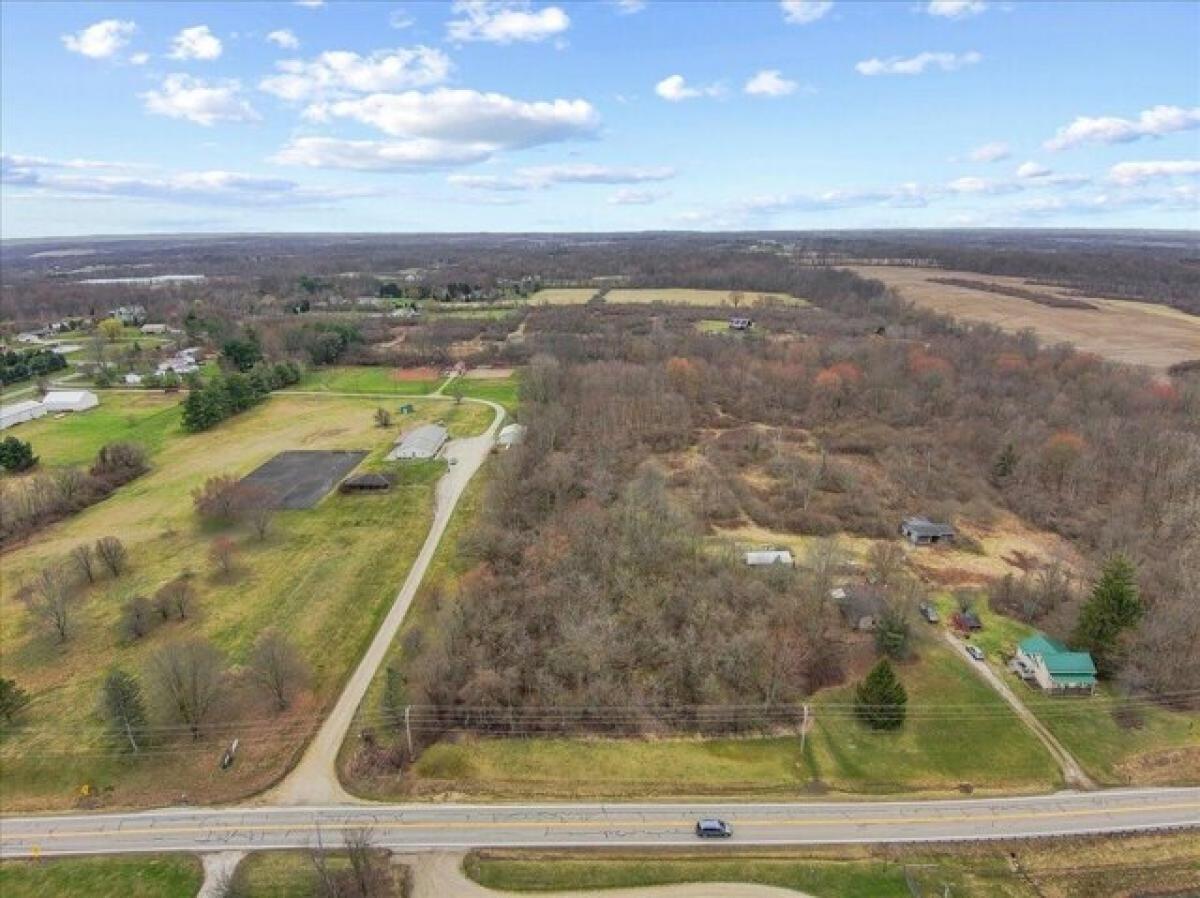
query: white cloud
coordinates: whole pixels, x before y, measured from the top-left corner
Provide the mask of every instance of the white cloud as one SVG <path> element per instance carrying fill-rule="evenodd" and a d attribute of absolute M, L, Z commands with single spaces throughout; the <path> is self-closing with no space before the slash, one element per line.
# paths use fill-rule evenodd
<path fill-rule="evenodd" d="M 756 96 L 777 97 L 789 95 L 795 92 L 798 86 L 796 82 L 783 77 L 778 69 L 761 70 L 748 80 L 744 86 L 745 93 Z"/>
<path fill-rule="evenodd" d="M 786 22 L 793 24 L 808 24 L 824 17 L 831 9 L 833 5 L 832 0 L 780 0 L 780 5 Z"/>
<path fill-rule="evenodd" d="M 146 111 L 157 115 L 186 120 L 209 127 L 219 121 L 245 122 L 258 120 L 260 116 L 242 96 L 240 82 L 234 79 L 210 82 L 184 74 L 174 73 L 166 76 L 159 89 L 141 94 Z"/>
<path fill-rule="evenodd" d="M 269 42 L 281 48 L 293 50 L 299 48 L 300 42 L 296 35 L 290 29 L 278 29 L 267 34 L 266 39 Z"/>
<path fill-rule="evenodd" d="M 263 205 L 267 206 L 324 204 L 333 200 L 372 195 L 377 192 L 355 188 L 306 188 L 288 179 L 267 178 L 220 170 L 177 172 L 155 177 L 123 175 L 94 175 L 63 174 L 60 170 L 84 167 L 122 167 L 115 163 L 56 162 L 32 157 L 0 156 L 0 174 L 5 182 L 45 192 L 76 197 L 126 198 L 187 204 L 214 205 Z"/>
<path fill-rule="evenodd" d="M 276 62 L 278 73 L 260 81 L 260 89 L 286 100 L 296 101 L 429 86 L 440 83 L 448 77 L 452 67 L 449 57 L 440 50 L 422 46 L 377 51 L 365 57 L 351 51 L 326 51 L 310 61 L 292 59 Z"/>
<path fill-rule="evenodd" d="M 308 8 L 318 8 L 324 6 L 326 0 L 294 0 L 295 5 Z"/>
<path fill-rule="evenodd" d="M 617 191 L 607 198 L 607 202 L 612 205 L 646 205 L 654 203 L 668 195 L 667 191 L 624 188 Z"/>
<path fill-rule="evenodd" d="M 393 141 L 349 140 L 321 137 L 300 137 L 292 140 L 270 158 L 272 162 L 285 165 L 365 171 L 384 171 L 425 170 L 469 164 L 490 158 L 496 151 L 495 145 L 483 142 L 454 142 L 424 138 Z"/>
<path fill-rule="evenodd" d="M 129 59 L 130 64 L 138 66 L 144 65 L 150 61 L 150 54 L 146 52 L 139 52 L 131 55 Z"/>
<path fill-rule="evenodd" d="M 890 57 L 886 59 L 874 58 L 858 62 L 855 67 L 860 74 L 868 76 L 887 75 L 918 75 L 933 67 L 945 71 L 954 71 L 981 61 L 983 56 L 975 50 L 959 54 L 948 52 L 924 52 L 912 57 Z"/>
<path fill-rule="evenodd" d="M 404 30 L 411 27 L 415 24 L 415 19 L 404 10 L 398 9 L 393 11 L 389 14 L 388 21 L 389 27 L 398 30 Z"/>
<path fill-rule="evenodd" d="M 1056 151 L 1086 143 L 1102 143 L 1107 144 L 1131 142 L 1146 137 L 1153 137 L 1200 127 L 1200 107 L 1185 108 L 1177 106 L 1159 105 L 1141 112 L 1136 120 L 1117 117 L 1078 117 L 1068 125 L 1061 127 L 1053 138 L 1045 142 L 1045 148 Z"/>
<path fill-rule="evenodd" d="M 1118 163 L 1110 168 L 1109 179 L 1121 185 L 1137 185 L 1151 180 L 1200 175 L 1200 160 L 1161 160 L 1159 161 L 1134 161 Z"/>
<path fill-rule="evenodd" d="M 1010 157 L 1010 147 L 1006 142 L 998 141 L 984 144 L 972 149 L 969 154 L 970 161 L 988 163 L 1002 160 Z"/>
<path fill-rule="evenodd" d="M 174 38 L 169 56 L 173 59 L 182 60 L 214 60 L 220 57 L 223 49 L 221 41 L 213 34 L 207 25 L 198 25 L 182 29 Z"/>
<path fill-rule="evenodd" d="M 304 113 L 312 121 L 326 121 L 333 118 L 351 119 L 372 126 L 389 135 L 407 138 L 426 138 L 464 144 L 479 143 L 502 149 L 514 149 L 591 136 L 599 126 L 599 117 L 591 104 L 581 99 L 526 102 L 497 93 L 482 93 L 474 90 L 440 88 L 431 92 L 377 93 L 361 98 L 312 105 Z"/>
<path fill-rule="evenodd" d="M 629 15 L 639 13 L 645 9 L 647 0 L 613 0 L 619 12 L 624 15 Z"/>
<path fill-rule="evenodd" d="M 617 185 L 663 181 L 675 177 L 675 170 L 670 167 L 630 167 L 608 166 L 589 163 L 566 164 L 527 167 L 517 170 L 512 176 L 478 175 L 451 175 L 449 180 L 453 185 L 475 190 L 502 191 L 519 191 L 544 189 L 557 184 L 572 183 Z"/>
<path fill-rule="evenodd" d="M 1038 179 L 1050 176 L 1053 172 L 1047 167 L 1034 161 L 1026 161 L 1019 166 L 1016 171 L 1016 177 L 1023 179 Z"/>
<path fill-rule="evenodd" d="M 676 74 L 667 77 L 655 85 L 655 93 L 664 100 L 673 102 L 702 97 L 717 97 L 724 94 L 724 87 L 719 84 L 712 84 L 705 86 L 694 87 L 687 84 L 683 76 Z"/>
<path fill-rule="evenodd" d="M 136 29 L 135 22 L 113 19 L 107 19 L 95 23 L 73 34 L 65 34 L 60 37 L 67 50 L 94 59 L 105 59 L 114 57 L 121 49 L 127 45 Z"/>
<path fill-rule="evenodd" d="M 501 44 L 517 42 L 538 42 L 565 32 L 569 27 L 570 19 L 560 7 L 550 6 L 535 10 L 527 0 L 455 0 L 452 10 L 461 17 L 447 22 L 447 38 L 455 42 L 487 42 Z"/>
<path fill-rule="evenodd" d="M 983 0 L 929 0 L 924 10 L 931 16 L 955 19 L 965 18 L 979 14 L 986 10 L 988 4 Z"/>

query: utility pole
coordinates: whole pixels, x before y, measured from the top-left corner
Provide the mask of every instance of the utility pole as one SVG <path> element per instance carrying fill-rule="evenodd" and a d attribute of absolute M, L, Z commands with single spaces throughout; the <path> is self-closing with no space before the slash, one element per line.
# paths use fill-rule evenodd
<path fill-rule="evenodd" d="M 410 705 L 406 705 L 404 713 L 404 721 L 407 745 L 410 762 L 414 760 L 413 744 L 410 723 Z"/>
<path fill-rule="evenodd" d="M 806 739 L 810 724 L 810 719 L 809 704 L 804 702 L 803 709 L 803 715 L 801 727 L 801 753 L 803 756 L 805 749 Z"/>

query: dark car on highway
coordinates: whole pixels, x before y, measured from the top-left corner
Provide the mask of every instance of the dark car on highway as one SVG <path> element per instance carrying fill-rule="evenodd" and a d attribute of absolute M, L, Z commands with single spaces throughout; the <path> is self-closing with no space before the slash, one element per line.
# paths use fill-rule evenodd
<path fill-rule="evenodd" d="M 704 838 L 724 838 L 731 837 L 733 833 L 730 825 L 723 820 L 712 818 L 714 819 L 703 819 L 697 822 L 695 829 L 697 837 Z"/>

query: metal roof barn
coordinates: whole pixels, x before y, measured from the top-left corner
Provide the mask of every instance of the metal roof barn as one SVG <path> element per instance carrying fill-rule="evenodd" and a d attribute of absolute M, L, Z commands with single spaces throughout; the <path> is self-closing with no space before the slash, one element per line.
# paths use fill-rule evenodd
<path fill-rule="evenodd" d="M 388 460 L 405 459 L 430 459 L 435 457 L 447 440 L 448 432 L 444 426 L 437 424 L 427 424 L 416 428 L 403 435 L 397 442 L 395 447 L 388 456 Z"/>

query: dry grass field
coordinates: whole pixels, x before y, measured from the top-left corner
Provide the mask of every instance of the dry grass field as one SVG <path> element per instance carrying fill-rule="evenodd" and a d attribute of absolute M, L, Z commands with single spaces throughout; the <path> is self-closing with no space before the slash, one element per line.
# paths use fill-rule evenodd
<path fill-rule="evenodd" d="M 1139 302 L 1074 296 L 1094 305 L 1095 309 L 1051 307 L 1028 300 L 960 286 L 937 283 L 931 279 L 961 278 L 1066 297 L 1071 295 L 1060 289 L 1030 284 L 1025 279 L 932 269 L 869 266 L 849 268 L 859 275 L 884 282 L 905 298 L 922 307 L 962 318 L 990 323 L 1012 332 L 1031 327 L 1046 344 L 1070 342 L 1080 349 L 1110 360 L 1162 369 L 1181 361 L 1200 358 L 1200 318 L 1163 305 Z"/>

